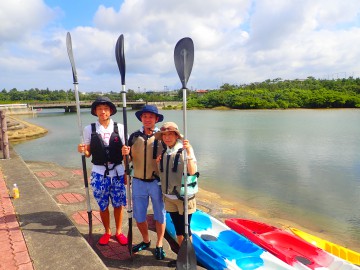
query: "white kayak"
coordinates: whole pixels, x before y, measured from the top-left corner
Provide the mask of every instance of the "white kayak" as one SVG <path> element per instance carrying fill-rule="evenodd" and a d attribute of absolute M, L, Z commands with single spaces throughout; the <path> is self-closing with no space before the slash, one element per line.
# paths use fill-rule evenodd
<path fill-rule="evenodd" d="M 207 269 L 234 269 L 251 270 L 255 269 L 262 270 L 267 269 L 272 270 L 308 269 L 299 264 L 299 268 L 295 268 L 287 264 L 270 253 L 266 251 L 241 235 L 232 230 L 226 225 L 213 217 L 202 211 L 198 210 L 192 216 L 190 227 L 192 232 L 192 242 L 196 253 L 197 261 Z M 173 223 L 169 214 L 167 214 L 166 221 L 166 230 L 173 239 L 176 240 L 176 235 Z"/>

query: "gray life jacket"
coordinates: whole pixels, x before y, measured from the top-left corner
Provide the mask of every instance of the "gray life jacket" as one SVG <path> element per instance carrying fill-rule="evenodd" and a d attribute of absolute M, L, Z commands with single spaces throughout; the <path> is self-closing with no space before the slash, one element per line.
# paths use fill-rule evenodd
<path fill-rule="evenodd" d="M 169 155 L 165 155 L 167 149 L 164 149 L 161 155 L 161 160 L 159 163 L 159 174 L 161 181 L 162 192 L 165 194 L 176 195 L 178 199 L 183 200 L 184 192 L 185 188 L 183 171 L 184 169 L 183 149 L 181 147 L 175 154 Z M 187 194 L 190 199 L 194 198 L 196 193 L 198 192 L 198 182 L 199 172 L 197 172 L 193 175 L 187 175 L 186 179 L 187 185 Z"/>

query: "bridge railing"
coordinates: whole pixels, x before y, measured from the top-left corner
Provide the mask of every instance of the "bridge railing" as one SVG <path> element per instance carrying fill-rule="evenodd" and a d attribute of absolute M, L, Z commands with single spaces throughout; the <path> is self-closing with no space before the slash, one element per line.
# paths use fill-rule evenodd
<path fill-rule="evenodd" d="M 51 101 L 49 102 L 32 102 L 28 103 L 28 107 L 32 109 L 39 110 L 45 108 L 64 108 L 66 112 L 72 112 L 76 111 L 76 102 L 74 101 Z M 133 109 L 138 109 L 142 107 L 143 105 L 148 104 L 154 105 L 161 109 L 162 108 L 169 106 L 177 106 L 183 102 L 179 101 L 160 101 L 150 102 L 135 100 L 130 100 L 128 101 L 127 102 L 127 106 L 132 108 Z M 83 108 L 89 108 L 93 102 L 94 101 L 80 101 L 80 107 Z M 122 101 L 111 101 L 118 107 L 122 107 L 123 105 Z"/>
<path fill-rule="evenodd" d="M 32 102 L 27 105 L 32 109 L 30 110 L 40 110 L 46 108 L 48 109 L 53 108 L 62 108 L 67 112 L 75 112 L 76 110 L 76 102 L 74 101 L 52 101 L 50 102 L 36 102 L 38 103 Z M 127 106 L 132 108 L 133 109 L 137 109 L 146 104 L 146 102 L 144 101 L 127 101 Z M 93 101 L 80 101 L 80 108 L 90 108 Z M 113 101 L 114 104 L 119 107 L 122 107 L 123 105 L 122 101 Z"/>
<path fill-rule="evenodd" d="M 29 102 L 27 106 L 35 108 L 54 107 L 72 106 L 76 106 L 76 101 L 48 101 L 46 102 Z M 143 105 L 147 103 L 144 101 L 137 101 L 127 100 L 127 104 L 132 105 L 134 104 L 139 105 Z M 80 101 L 80 106 L 92 106 L 90 105 L 94 102 L 92 101 Z M 116 105 L 121 105 L 123 104 L 122 101 L 111 101 Z"/>

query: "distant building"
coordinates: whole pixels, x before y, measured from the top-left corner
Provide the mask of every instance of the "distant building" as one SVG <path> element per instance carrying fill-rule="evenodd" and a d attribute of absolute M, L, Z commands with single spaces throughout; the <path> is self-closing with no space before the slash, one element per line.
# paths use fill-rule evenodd
<path fill-rule="evenodd" d="M 200 94 L 204 94 L 208 92 L 208 90 L 196 90 L 195 93 Z"/>

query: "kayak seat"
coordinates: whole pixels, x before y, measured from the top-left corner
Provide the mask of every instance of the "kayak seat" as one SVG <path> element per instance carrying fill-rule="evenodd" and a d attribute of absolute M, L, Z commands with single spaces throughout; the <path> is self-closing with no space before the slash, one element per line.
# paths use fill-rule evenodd
<path fill-rule="evenodd" d="M 202 238 L 195 234 L 193 234 L 193 242 L 198 261 L 205 266 L 208 266 L 205 268 L 222 269 L 226 269 L 227 267 L 227 263 L 225 262 L 225 258 L 221 256 L 219 256 L 219 253 L 215 249 L 208 245 L 208 242 L 203 240 Z"/>
<path fill-rule="evenodd" d="M 227 245 L 227 243 L 220 241 L 209 241 L 211 242 L 206 242 L 209 247 L 213 249 L 219 254 L 223 257 L 234 263 L 239 266 L 240 269 L 249 270 L 256 269 L 263 265 L 264 263 L 262 259 L 258 256 L 252 255 L 254 254 L 243 253 Z"/>
<path fill-rule="evenodd" d="M 212 224 L 210 219 L 209 216 L 200 211 L 196 211 L 192 216 L 191 221 L 191 230 L 194 231 L 203 231 L 205 230 L 212 229 Z"/>
<path fill-rule="evenodd" d="M 253 253 L 260 254 L 264 251 L 261 248 L 254 244 L 246 238 L 235 232 L 231 230 L 225 230 L 220 233 L 218 237 L 218 240 L 223 242 L 227 244 L 227 245 L 240 252 L 248 254 Z"/>

